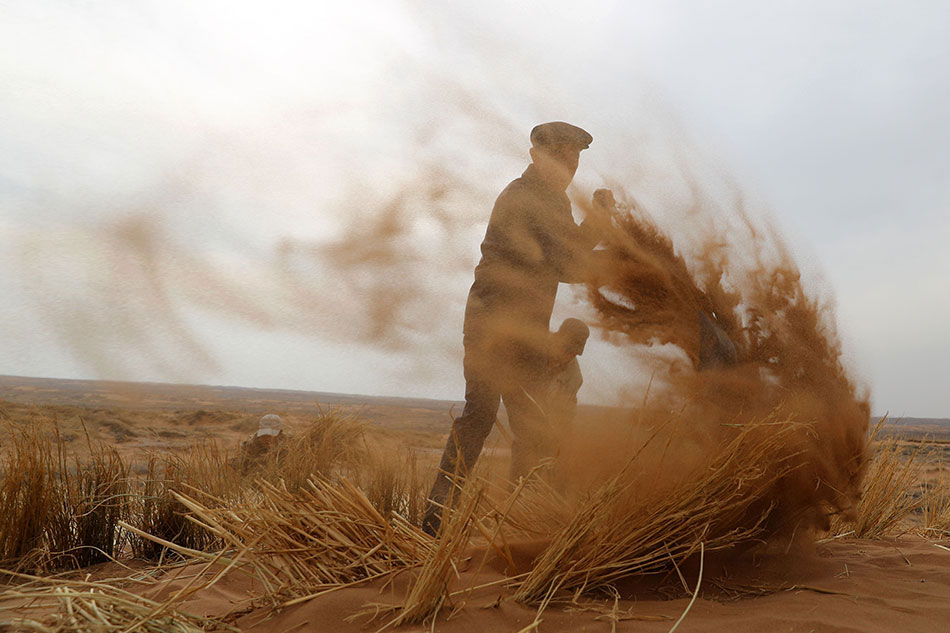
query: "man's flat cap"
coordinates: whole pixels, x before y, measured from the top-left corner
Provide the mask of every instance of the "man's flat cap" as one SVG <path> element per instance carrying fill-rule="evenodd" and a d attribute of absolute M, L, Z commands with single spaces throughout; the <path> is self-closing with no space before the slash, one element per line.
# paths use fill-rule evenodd
<path fill-rule="evenodd" d="M 589 133 L 581 128 L 564 122 L 557 121 L 540 124 L 533 128 L 530 135 L 530 140 L 533 146 L 540 147 L 565 144 L 577 146 L 581 149 L 588 149 L 593 139 Z"/>

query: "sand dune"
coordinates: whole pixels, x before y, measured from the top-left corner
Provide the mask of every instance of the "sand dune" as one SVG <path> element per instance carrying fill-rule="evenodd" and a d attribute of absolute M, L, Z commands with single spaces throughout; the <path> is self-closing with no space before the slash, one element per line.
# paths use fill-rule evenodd
<path fill-rule="evenodd" d="M 779 555 L 734 573 L 708 562 L 699 594 L 678 631 L 756 633 L 768 631 L 811 632 L 928 632 L 950 630 L 950 551 L 916 536 L 876 541 L 840 539 L 817 545 L 814 552 Z M 250 609 L 233 621 L 244 631 L 325 631 L 334 633 L 375 631 L 387 620 L 384 606 L 395 604 L 406 587 L 406 578 L 343 589 L 285 609 L 269 618 L 269 609 L 251 607 L 259 596 L 251 579 L 233 572 L 216 585 L 186 600 L 182 609 L 213 618 Z M 690 604 L 690 598 L 676 580 L 641 582 L 639 586 L 620 587 L 620 600 L 582 598 L 575 604 L 552 604 L 541 614 L 539 631 L 611 631 L 614 622 L 618 631 L 669 631 Z M 436 620 L 435 631 L 470 633 L 489 631 L 518 631 L 534 622 L 537 610 L 507 600 L 504 585 L 474 590 L 463 609 L 451 617 L 452 606 L 444 605 Z M 452 583 L 452 590 L 463 591 L 472 585 L 504 580 L 500 560 L 476 579 L 468 568 Z M 187 581 L 179 579 L 148 593 L 161 600 Z M 430 630 L 430 624 L 400 628 L 407 631 Z M 696 582 L 696 569 L 686 569 L 687 582 Z M 359 612 L 374 614 L 380 606 L 377 616 L 352 617 Z M 468 554 L 476 561 L 479 550 Z"/>

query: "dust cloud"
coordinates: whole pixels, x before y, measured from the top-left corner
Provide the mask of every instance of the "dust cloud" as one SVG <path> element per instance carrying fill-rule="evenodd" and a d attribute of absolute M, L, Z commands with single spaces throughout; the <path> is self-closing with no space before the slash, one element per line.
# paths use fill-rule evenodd
<path fill-rule="evenodd" d="M 631 355 L 647 358 L 673 346 L 684 353 L 667 357 L 654 374 L 648 392 L 629 402 L 633 416 L 610 420 L 564 443 L 559 476 L 575 492 L 584 492 L 621 470 L 634 454 L 638 463 L 629 471 L 631 489 L 660 495 L 707 468 L 718 448 L 750 424 L 797 424 L 775 464 L 762 464 L 763 476 L 776 475 L 775 483 L 762 503 L 770 507 L 766 528 L 774 534 L 807 534 L 827 528 L 833 514 L 854 515 L 865 467 L 869 404 L 868 393 L 850 376 L 843 359 L 832 304 L 809 291 L 787 246 L 766 220 L 751 217 L 740 194 L 718 205 L 696 187 L 693 202 L 680 211 L 684 221 L 668 232 L 619 188 L 614 192 L 621 201 L 603 250 L 596 251 L 586 295 L 596 311 L 596 324 L 607 339 Z M 736 345 L 736 359 L 709 364 L 710 329 L 701 324 L 705 318 Z"/>

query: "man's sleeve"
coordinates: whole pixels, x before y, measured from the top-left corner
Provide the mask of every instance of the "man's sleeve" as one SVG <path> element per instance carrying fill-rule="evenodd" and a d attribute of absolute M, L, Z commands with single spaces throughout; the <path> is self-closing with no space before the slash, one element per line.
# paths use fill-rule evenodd
<path fill-rule="evenodd" d="M 586 280 L 590 253 L 599 240 L 589 226 L 579 226 L 575 224 L 570 213 L 563 217 L 552 216 L 548 211 L 535 208 L 532 223 L 535 229 L 536 239 L 544 254 L 545 261 L 557 271 L 559 281 L 570 283 L 581 283 Z"/>

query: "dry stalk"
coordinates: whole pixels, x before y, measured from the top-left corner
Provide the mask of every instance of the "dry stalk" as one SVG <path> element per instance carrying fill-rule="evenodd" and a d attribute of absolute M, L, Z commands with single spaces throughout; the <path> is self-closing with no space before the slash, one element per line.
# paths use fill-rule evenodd
<path fill-rule="evenodd" d="M 430 617 L 435 617 L 435 613 L 447 597 L 451 573 L 455 570 L 455 562 L 462 551 L 467 547 L 475 520 L 476 511 L 483 495 L 484 488 L 475 482 L 471 482 L 463 488 L 457 507 L 452 509 L 447 520 L 443 521 L 442 530 L 435 551 L 425 560 L 415 581 L 411 587 L 398 615 L 382 628 L 404 624 L 421 622 Z"/>

